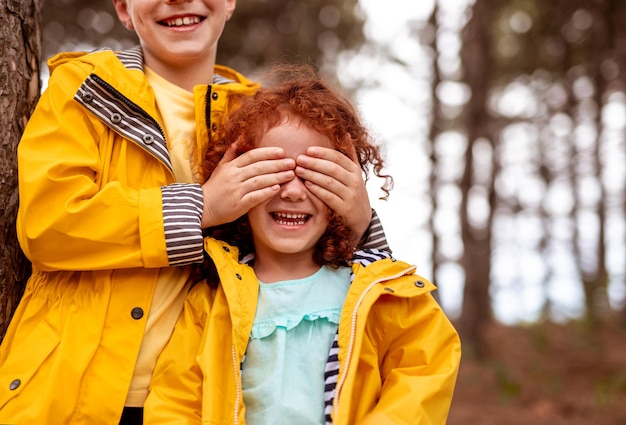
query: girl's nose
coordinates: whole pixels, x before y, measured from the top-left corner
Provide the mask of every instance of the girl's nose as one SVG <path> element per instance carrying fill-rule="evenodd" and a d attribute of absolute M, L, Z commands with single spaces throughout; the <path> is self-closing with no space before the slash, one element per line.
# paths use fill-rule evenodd
<path fill-rule="evenodd" d="M 294 179 L 281 185 L 280 194 L 281 198 L 292 201 L 301 201 L 307 199 L 307 190 L 303 180 L 297 177 L 294 178 Z"/>

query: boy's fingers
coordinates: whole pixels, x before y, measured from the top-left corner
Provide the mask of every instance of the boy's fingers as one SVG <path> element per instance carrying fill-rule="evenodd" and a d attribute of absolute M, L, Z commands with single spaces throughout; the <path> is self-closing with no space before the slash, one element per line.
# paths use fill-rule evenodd
<path fill-rule="evenodd" d="M 285 171 L 274 172 L 258 175 L 254 175 L 246 180 L 244 189 L 242 190 L 246 193 L 249 193 L 269 187 L 282 184 L 292 180 L 295 176 L 294 170 L 287 170 Z"/>
<path fill-rule="evenodd" d="M 305 180 L 305 184 L 310 191 L 318 198 L 332 209 L 336 211 L 340 210 L 341 204 L 344 200 L 339 192 L 337 191 L 330 190 L 313 182 L 309 180 Z"/>
<path fill-rule="evenodd" d="M 236 154 L 237 144 L 233 142 L 228 148 L 224 155 L 220 161 L 220 163 L 228 162 L 236 158 Z"/>
<path fill-rule="evenodd" d="M 310 151 L 320 155 L 315 157 L 304 155 L 300 155 L 297 159 L 296 174 L 301 178 L 312 181 L 327 188 L 334 184 L 335 180 L 346 186 L 354 187 L 363 185 L 363 179 L 361 170 L 358 165 L 343 154 L 337 151 L 317 147 Z"/>
<path fill-rule="evenodd" d="M 247 211 L 259 204 L 273 197 L 280 188 L 279 183 L 274 185 L 262 188 L 246 194 L 242 199 L 242 208 Z"/>
<path fill-rule="evenodd" d="M 295 167 L 295 161 L 291 158 L 285 158 L 284 150 L 275 148 L 256 148 L 245 153 L 236 159 L 235 165 L 241 170 L 241 177 L 243 181 L 260 176 L 287 171 L 293 171 Z"/>
<path fill-rule="evenodd" d="M 359 165 L 354 147 L 351 146 L 347 156 L 343 153 L 331 148 L 327 148 L 318 146 L 313 146 L 308 148 L 305 155 L 301 156 L 306 162 L 306 157 L 321 159 L 337 164 L 346 169 L 351 169 Z"/>
<path fill-rule="evenodd" d="M 238 159 L 240 166 L 246 166 L 257 162 L 269 160 L 283 159 L 285 157 L 285 153 L 282 148 L 268 147 L 261 148 L 252 149 L 242 154 Z"/>

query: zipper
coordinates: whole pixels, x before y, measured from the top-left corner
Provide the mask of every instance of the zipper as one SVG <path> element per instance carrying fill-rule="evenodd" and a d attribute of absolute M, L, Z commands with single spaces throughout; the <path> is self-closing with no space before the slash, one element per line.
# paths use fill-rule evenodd
<path fill-rule="evenodd" d="M 378 279 L 371 283 L 363 292 L 359 298 L 352 313 L 350 337 L 348 348 L 348 353 L 346 357 L 346 363 L 342 373 L 337 382 L 336 389 L 336 396 L 333 402 L 333 409 L 335 413 L 335 417 L 338 417 L 339 398 L 341 394 L 341 391 L 346 379 L 353 353 L 355 340 L 357 317 L 359 308 L 362 304 L 367 294 L 378 284 L 385 281 L 399 278 L 416 270 L 416 266 L 414 265 L 394 275 Z"/>
<path fill-rule="evenodd" d="M 234 375 L 236 387 L 236 396 L 234 406 L 234 425 L 238 425 L 239 421 L 239 406 L 241 402 L 242 394 L 240 378 L 241 375 L 238 367 L 237 362 L 235 347 L 233 344 L 231 347 L 231 353 L 233 364 Z"/>
<path fill-rule="evenodd" d="M 207 91 L 205 97 L 205 121 L 209 136 L 211 133 L 211 105 L 212 85 L 210 84 L 208 85 L 207 86 Z"/>

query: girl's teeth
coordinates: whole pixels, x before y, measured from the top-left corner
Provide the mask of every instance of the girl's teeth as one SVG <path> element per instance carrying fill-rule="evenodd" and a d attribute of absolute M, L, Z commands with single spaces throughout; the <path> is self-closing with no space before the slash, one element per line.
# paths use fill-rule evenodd
<path fill-rule="evenodd" d="M 306 214 L 301 214 L 303 213 L 297 214 L 292 214 L 280 213 L 275 214 L 279 217 L 294 219 L 301 219 L 306 217 Z"/>
<path fill-rule="evenodd" d="M 275 213 L 275 218 L 278 224 L 290 226 L 291 225 L 302 225 L 306 223 L 307 217 L 309 215 L 302 213 L 293 214 L 283 213 Z"/>
<path fill-rule="evenodd" d="M 306 222 L 304 220 L 292 221 L 288 221 L 279 219 L 278 221 L 277 219 L 277 223 L 281 225 L 291 226 L 298 225 L 302 225 Z"/>

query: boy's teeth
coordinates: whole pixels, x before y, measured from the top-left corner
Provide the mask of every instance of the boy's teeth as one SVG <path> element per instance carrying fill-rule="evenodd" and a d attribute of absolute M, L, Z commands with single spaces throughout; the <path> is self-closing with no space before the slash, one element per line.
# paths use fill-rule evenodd
<path fill-rule="evenodd" d="M 183 26 L 195 24 L 199 23 L 200 19 L 197 17 L 186 17 L 182 18 L 178 18 L 166 21 L 167 26 Z"/>

